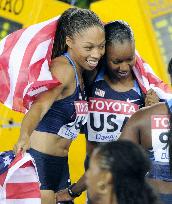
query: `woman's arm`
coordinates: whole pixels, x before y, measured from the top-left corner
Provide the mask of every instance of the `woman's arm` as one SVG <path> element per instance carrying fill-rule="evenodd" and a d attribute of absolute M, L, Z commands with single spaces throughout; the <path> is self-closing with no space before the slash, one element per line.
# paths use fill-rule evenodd
<path fill-rule="evenodd" d="M 70 67 L 67 67 L 67 65 L 58 63 L 54 62 L 56 63 L 52 63 L 51 67 L 51 71 L 52 75 L 59 79 L 62 83 L 61 85 L 45 92 L 40 94 L 38 97 L 31 106 L 30 110 L 27 113 L 23 119 L 21 126 L 20 135 L 17 143 L 14 148 L 15 153 L 17 153 L 20 151 L 25 152 L 30 146 L 30 136 L 35 128 L 36 128 L 38 124 L 42 119 L 43 117 L 47 112 L 55 100 L 61 99 L 64 90 L 69 84 L 71 80 L 72 76 L 71 77 Z M 65 74 L 63 73 L 69 73 L 67 74 L 63 75 Z"/>
<path fill-rule="evenodd" d="M 58 87 L 41 94 L 40 95 L 32 105 L 30 109 L 26 114 L 24 117 L 21 125 L 20 134 L 18 141 L 14 148 L 14 150 L 17 154 L 20 151 L 25 152 L 30 146 L 30 136 L 35 128 L 36 128 L 38 124 L 51 106 L 55 100 L 59 93 L 61 93 L 63 89 L 63 88 L 61 85 Z"/>

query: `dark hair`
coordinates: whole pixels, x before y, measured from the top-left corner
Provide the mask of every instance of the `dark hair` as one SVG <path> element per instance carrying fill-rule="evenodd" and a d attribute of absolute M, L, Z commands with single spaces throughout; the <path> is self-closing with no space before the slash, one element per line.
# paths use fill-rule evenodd
<path fill-rule="evenodd" d="M 148 158 L 146 154 L 142 148 L 136 145 L 129 141 L 118 141 L 109 143 L 99 146 L 98 149 L 97 156 L 99 160 L 99 164 L 101 169 L 109 170 L 111 172 L 113 179 L 114 190 L 117 197 L 118 204 L 126 204 L 130 203 L 135 204 L 153 204 L 157 203 L 157 198 L 152 189 L 147 183 L 145 179 L 145 175 L 150 169 L 150 163 Z"/>
<path fill-rule="evenodd" d="M 74 8 L 70 8 L 64 12 L 61 16 L 57 23 L 57 27 L 56 29 L 53 47 L 52 54 L 52 59 L 63 54 L 63 53 L 67 51 L 66 38 L 66 36 L 70 36 L 71 37 L 90 27 L 94 26 L 98 26 L 102 28 L 102 30 L 104 30 L 104 26 L 103 24 L 98 17 L 94 12 L 87 9 Z"/>
<path fill-rule="evenodd" d="M 172 58 L 171 58 L 168 64 L 168 71 L 169 75 L 172 75 Z"/>
<path fill-rule="evenodd" d="M 118 20 L 110 22 L 105 25 L 105 32 L 106 44 L 110 44 L 114 42 L 119 42 L 123 43 L 126 40 L 135 42 L 134 41 L 134 34 L 130 26 L 124 21 L 120 20 Z"/>

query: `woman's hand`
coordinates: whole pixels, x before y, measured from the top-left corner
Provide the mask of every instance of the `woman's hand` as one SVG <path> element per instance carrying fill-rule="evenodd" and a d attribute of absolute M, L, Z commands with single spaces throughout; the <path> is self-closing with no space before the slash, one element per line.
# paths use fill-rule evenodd
<path fill-rule="evenodd" d="M 159 98 L 156 93 L 153 89 L 150 89 L 147 93 L 145 99 L 145 107 L 148 106 L 150 106 L 154 104 L 159 103 Z"/>
<path fill-rule="evenodd" d="M 74 199 L 69 195 L 68 190 L 69 189 L 65 189 L 58 191 L 56 194 L 56 202 L 68 201 L 72 201 Z"/>
<path fill-rule="evenodd" d="M 14 150 L 15 154 L 17 155 L 19 152 L 24 153 L 30 148 L 30 137 L 28 136 L 22 136 L 24 137 L 20 137 L 17 143 L 16 145 L 15 143 Z"/>

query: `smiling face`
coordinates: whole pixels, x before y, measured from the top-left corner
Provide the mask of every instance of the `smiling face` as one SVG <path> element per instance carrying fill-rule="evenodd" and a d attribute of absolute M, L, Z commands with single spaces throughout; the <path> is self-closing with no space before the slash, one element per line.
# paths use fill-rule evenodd
<path fill-rule="evenodd" d="M 87 70 L 91 70 L 95 69 L 98 63 L 98 62 L 103 55 L 105 51 L 105 35 L 103 29 L 98 26 L 93 26 L 91 27 L 81 31 L 73 36 L 71 39 L 71 37 L 67 37 L 66 39 L 66 43 L 68 46 L 68 51 L 70 55 L 74 61 L 77 67 Z"/>
<path fill-rule="evenodd" d="M 106 46 L 106 57 L 107 67 L 109 75 L 112 79 L 118 79 L 118 80 L 122 79 L 126 79 L 132 75 L 132 67 L 134 66 L 135 62 L 135 45 L 133 41 L 125 40 L 121 43 L 122 42 L 114 42 Z"/>

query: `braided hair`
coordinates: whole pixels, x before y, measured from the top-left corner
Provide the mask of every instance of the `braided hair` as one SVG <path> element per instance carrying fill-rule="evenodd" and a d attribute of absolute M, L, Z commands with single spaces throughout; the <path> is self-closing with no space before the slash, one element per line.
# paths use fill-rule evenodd
<path fill-rule="evenodd" d="M 114 42 L 118 42 L 122 43 L 126 40 L 135 42 L 134 41 L 134 34 L 130 26 L 124 21 L 120 20 L 115 20 L 117 21 L 113 21 L 105 25 L 105 32 L 106 44 L 112 44 Z"/>
<path fill-rule="evenodd" d="M 145 178 L 146 173 L 150 170 L 150 162 L 146 154 L 142 148 L 136 145 L 129 141 L 115 141 L 117 142 L 108 143 L 104 145 L 100 145 L 97 149 L 97 156 L 100 169 L 109 170 L 112 175 L 112 181 L 114 189 L 114 193 L 115 193 L 117 198 L 118 204 L 126 204 L 130 203 L 135 204 L 154 204 L 159 202 L 151 187 L 146 183 Z"/>
<path fill-rule="evenodd" d="M 94 12 L 87 9 L 75 8 L 70 8 L 64 12 L 61 16 L 57 24 L 54 41 L 52 53 L 52 59 L 61 55 L 65 52 L 67 51 L 66 38 L 67 36 L 72 37 L 76 34 L 78 34 L 82 31 L 90 27 L 94 26 L 98 26 L 104 30 L 104 26 L 103 24 L 98 17 Z"/>

